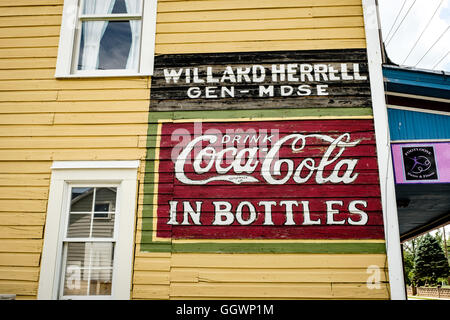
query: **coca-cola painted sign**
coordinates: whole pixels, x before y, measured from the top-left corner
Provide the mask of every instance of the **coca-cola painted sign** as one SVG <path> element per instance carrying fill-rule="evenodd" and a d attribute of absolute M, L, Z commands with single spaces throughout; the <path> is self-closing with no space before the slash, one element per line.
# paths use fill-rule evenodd
<path fill-rule="evenodd" d="M 160 122 L 159 127 L 159 137 L 155 173 L 155 211 L 154 228 L 157 239 L 384 239 L 373 122 L 369 119 L 337 120 L 311 120 L 204 122 Z"/>

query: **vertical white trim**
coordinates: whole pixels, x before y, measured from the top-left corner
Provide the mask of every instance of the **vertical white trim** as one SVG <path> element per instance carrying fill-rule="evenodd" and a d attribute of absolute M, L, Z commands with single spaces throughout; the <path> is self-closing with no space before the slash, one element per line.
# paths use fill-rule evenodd
<path fill-rule="evenodd" d="M 155 48 L 156 26 L 157 8 L 157 0 L 144 0 L 143 8 L 143 12 L 141 41 L 140 60 L 140 68 L 139 73 L 147 75 L 153 75 L 154 64 Z"/>
<path fill-rule="evenodd" d="M 71 74 L 72 59 L 73 53 L 75 36 L 75 32 L 77 24 L 78 6 L 78 0 L 65 0 L 64 2 L 62 18 L 61 23 L 59 43 L 58 52 L 55 75 L 56 78 L 65 76 Z"/>
<path fill-rule="evenodd" d="M 385 101 L 385 96 L 382 69 L 382 61 L 378 17 L 378 9 L 375 0 L 362 0 L 364 16 L 368 60 L 375 129 L 381 192 L 381 198 L 382 202 L 388 264 L 391 300 L 406 300 L 402 256 L 400 241 L 399 228 L 397 212 L 395 186 L 392 160 L 391 156 L 390 143 L 387 109 Z"/>

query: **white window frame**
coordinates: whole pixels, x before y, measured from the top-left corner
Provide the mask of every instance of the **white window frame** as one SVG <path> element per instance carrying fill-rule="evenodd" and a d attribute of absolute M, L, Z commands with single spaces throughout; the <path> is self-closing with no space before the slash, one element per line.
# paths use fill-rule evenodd
<path fill-rule="evenodd" d="M 79 35 L 81 31 L 76 28 L 80 28 L 79 17 L 81 11 L 79 7 L 80 0 L 65 0 L 63 10 L 58 52 L 55 75 L 56 78 L 74 78 L 97 77 L 108 77 L 149 76 L 153 75 L 154 58 L 156 23 L 156 18 L 157 0 L 143 0 L 143 4 L 141 26 L 141 37 L 139 63 L 139 70 L 75 70 L 74 65 L 78 62 L 74 61 L 78 57 L 77 38 L 77 32 Z M 117 16 L 123 19 L 127 14 Z M 133 18 L 136 15 L 128 15 Z"/>
<path fill-rule="evenodd" d="M 96 186 L 113 185 L 118 187 L 115 228 L 114 233 L 115 244 L 113 266 L 111 296 L 73 296 L 61 298 L 80 299 L 100 299 L 129 300 L 131 291 L 134 236 L 137 190 L 137 170 L 139 166 L 139 160 L 134 161 L 54 161 L 52 171 L 42 254 L 38 292 L 38 299 L 45 300 L 54 300 L 59 299 L 63 269 L 63 243 L 68 216 L 67 206 L 71 186 L 88 185 Z"/>

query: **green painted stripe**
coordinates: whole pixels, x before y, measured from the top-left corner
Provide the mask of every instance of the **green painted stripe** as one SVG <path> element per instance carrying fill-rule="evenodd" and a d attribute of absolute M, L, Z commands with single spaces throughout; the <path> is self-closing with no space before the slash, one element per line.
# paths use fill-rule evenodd
<path fill-rule="evenodd" d="M 175 253 L 306 253 L 329 254 L 386 254 L 385 243 L 360 243 L 356 242 L 348 243 L 291 243 L 287 241 L 286 243 L 197 243 L 174 243 L 159 247 L 153 243 L 145 243 L 141 244 L 141 251 L 156 252 L 155 250 L 161 250 L 159 252 L 166 250 Z"/>
<path fill-rule="evenodd" d="M 149 131 L 156 132 L 151 124 L 156 124 L 158 120 L 165 119 L 181 120 L 186 119 L 220 119 L 259 118 L 276 118 L 311 117 L 342 117 L 365 116 L 373 116 L 372 108 L 368 107 L 363 107 L 361 108 L 313 108 L 291 109 L 263 109 L 241 110 L 219 110 L 197 111 L 154 112 L 150 111 L 149 116 Z"/>

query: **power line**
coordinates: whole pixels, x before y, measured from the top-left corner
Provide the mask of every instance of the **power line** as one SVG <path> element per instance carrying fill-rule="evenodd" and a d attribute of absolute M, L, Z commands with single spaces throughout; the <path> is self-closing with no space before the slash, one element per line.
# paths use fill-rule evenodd
<path fill-rule="evenodd" d="M 449 25 L 433 44 L 421 58 L 414 66 L 415 68 L 422 60 L 431 50 L 436 44 L 443 36 L 449 29 L 450 27 Z"/>
<path fill-rule="evenodd" d="M 405 15 L 398 26 L 397 27 L 392 35 L 386 44 L 387 47 L 391 41 L 401 25 L 402 25 L 403 22 L 408 15 L 412 8 L 416 2 L 418 0 L 414 0 L 414 1 L 410 7 L 409 8 Z"/>
<path fill-rule="evenodd" d="M 435 69 L 445 58 L 449 55 L 450 51 L 449 51 L 440 59 L 439 60 L 432 68 L 433 69 Z"/>
<path fill-rule="evenodd" d="M 399 12 L 398 12 L 394 21 L 386 37 L 386 39 L 388 39 L 394 26 L 395 26 L 395 22 L 396 23 L 399 16 L 403 9 L 406 2 L 406 0 L 404 0 Z"/>
<path fill-rule="evenodd" d="M 414 44 L 412 48 L 409 52 L 408 54 L 401 64 L 403 65 L 410 55 L 415 48 L 422 36 L 427 29 L 434 17 L 438 11 L 438 10 L 444 1 L 442 0 L 441 1 L 435 10 L 433 14 L 425 27 L 419 37 Z"/>

